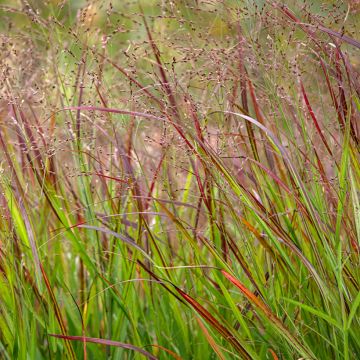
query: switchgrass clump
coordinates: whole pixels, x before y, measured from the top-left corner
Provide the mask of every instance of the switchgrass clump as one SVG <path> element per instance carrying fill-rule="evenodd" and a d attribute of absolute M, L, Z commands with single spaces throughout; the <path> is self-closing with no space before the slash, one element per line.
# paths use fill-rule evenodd
<path fill-rule="evenodd" d="M 203 1 L 14 1 L 0 2 L 0 149 L 1 186 L 0 199 L 0 358 L 12 359 L 356 359 L 360 351 L 360 192 L 359 143 L 360 139 L 359 8 L 356 1 L 341 2 Z"/>

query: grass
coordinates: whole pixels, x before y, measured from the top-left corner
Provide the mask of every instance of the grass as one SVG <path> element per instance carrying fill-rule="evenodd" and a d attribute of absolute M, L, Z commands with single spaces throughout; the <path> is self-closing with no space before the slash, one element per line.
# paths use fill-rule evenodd
<path fill-rule="evenodd" d="M 1 52 L 0 57 L 0 164 L 1 168 L 0 219 L 0 358 L 10 359 L 356 359 L 360 351 L 360 211 L 359 120 L 360 106 L 358 14 L 356 2 L 315 4 L 227 1 L 131 2 L 69 1 L 9 1 L 0 3 Z"/>

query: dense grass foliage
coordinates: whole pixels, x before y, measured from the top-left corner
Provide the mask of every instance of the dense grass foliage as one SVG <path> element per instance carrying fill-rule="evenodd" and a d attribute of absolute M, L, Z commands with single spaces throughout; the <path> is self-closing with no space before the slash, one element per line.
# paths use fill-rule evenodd
<path fill-rule="evenodd" d="M 0 165 L 1 169 L 0 194 L 0 359 L 357 359 L 360 353 L 360 180 L 359 147 L 360 138 L 359 11 L 358 1 L 288 2 L 223 0 L 139 1 L 12 1 L 0 1 Z"/>

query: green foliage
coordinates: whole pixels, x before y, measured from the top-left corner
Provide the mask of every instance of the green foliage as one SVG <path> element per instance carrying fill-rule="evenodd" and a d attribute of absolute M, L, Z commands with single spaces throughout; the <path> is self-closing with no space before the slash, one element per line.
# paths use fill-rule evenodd
<path fill-rule="evenodd" d="M 322 359 L 356 359 L 360 351 L 360 213 L 359 118 L 360 108 L 359 43 L 356 39 L 360 22 L 356 2 L 302 5 L 288 0 L 287 6 L 265 1 L 123 1 L 0 1 L 0 33 L 2 50 L 0 56 L 0 189 L 0 359 Z"/>

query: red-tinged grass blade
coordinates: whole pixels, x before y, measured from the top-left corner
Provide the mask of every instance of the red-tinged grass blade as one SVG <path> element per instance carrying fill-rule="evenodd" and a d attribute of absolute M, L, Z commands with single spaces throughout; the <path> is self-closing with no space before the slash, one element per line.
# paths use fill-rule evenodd
<path fill-rule="evenodd" d="M 151 257 L 148 255 L 146 251 L 133 240 L 127 236 L 120 234 L 108 229 L 95 226 L 81 224 L 76 227 L 80 228 L 84 228 L 93 230 L 101 232 L 119 239 L 130 246 L 141 252 L 144 256 L 146 258 L 151 261 L 153 261 Z M 154 214 L 159 215 L 159 212 Z"/>
<path fill-rule="evenodd" d="M 42 169 L 43 165 L 44 162 L 37 143 L 33 134 L 31 127 L 27 118 L 22 110 L 19 110 L 20 118 L 22 120 L 26 134 L 30 142 L 35 155 L 35 161 L 37 162 L 39 169 Z M 12 107 L 13 116 L 16 117 L 16 110 L 13 104 Z M 19 128 L 19 133 L 20 135 L 21 131 Z M 25 146 L 26 148 L 26 143 Z"/>
<path fill-rule="evenodd" d="M 251 224 L 243 217 L 239 215 L 240 216 L 238 216 L 242 223 L 246 228 L 248 230 L 257 238 L 260 243 L 267 251 L 272 257 L 274 260 L 276 257 L 276 253 L 275 253 L 273 248 L 268 244 L 260 232 Z"/>
<path fill-rule="evenodd" d="M 333 89 L 331 85 L 330 79 L 327 71 L 326 68 L 324 61 L 319 57 L 320 64 L 324 74 L 326 82 L 332 101 L 337 113 L 338 121 L 340 125 L 341 130 L 342 129 L 345 127 L 345 123 L 343 117 L 341 113 L 340 108 Z"/>
<path fill-rule="evenodd" d="M 170 200 L 159 198 L 157 198 L 153 196 L 147 196 L 135 195 L 132 197 L 137 198 L 141 198 L 147 201 L 155 201 L 163 203 L 171 204 L 172 205 L 181 206 L 194 209 L 197 209 L 197 206 L 193 205 L 194 204 L 178 201 L 174 200 Z"/>
<path fill-rule="evenodd" d="M 84 49 L 83 52 L 82 60 L 79 64 L 78 69 L 78 75 L 76 81 L 75 90 L 79 82 L 80 84 L 79 88 L 78 105 L 79 108 L 76 114 L 76 135 L 78 146 L 80 145 L 81 127 L 81 112 L 80 108 L 82 104 L 83 100 L 84 87 L 83 84 L 85 73 L 86 65 L 87 53 Z"/>
<path fill-rule="evenodd" d="M 284 4 L 272 2 L 273 7 L 278 9 L 285 15 L 300 27 L 307 35 L 317 46 L 323 50 L 324 50 L 324 48 L 318 40 L 315 35 L 314 31 L 309 29 L 309 27 L 304 24 L 300 19 L 296 17 L 294 13 Z"/>
<path fill-rule="evenodd" d="M 249 360 L 255 358 L 235 337 L 232 333 L 213 316 L 201 305 L 194 299 L 179 288 L 175 287 L 177 291 L 185 300 L 188 303 L 194 308 L 196 312 L 200 314 L 203 319 L 207 322 L 223 336 L 241 355 L 244 359 Z"/>
<path fill-rule="evenodd" d="M 313 359 L 315 357 L 311 350 L 306 347 L 297 340 L 289 331 L 278 317 L 272 312 L 268 306 L 257 297 L 238 280 L 230 274 L 224 270 L 221 270 L 222 274 L 241 291 L 250 302 L 263 313 L 268 320 L 281 335 L 284 336 L 290 345 L 294 347 L 299 353 L 306 358 Z"/>
<path fill-rule="evenodd" d="M 221 351 L 219 347 L 202 322 L 199 318 L 196 318 L 196 320 L 198 324 L 203 332 L 207 340 L 214 351 L 221 360 L 225 360 L 225 358 Z"/>
<path fill-rule="evenodd" d="M 278 239 L 292 250 L 301 260 L 313 275 L 322 292 L 324 296 L 329 295 L 328 290 L 310 262 L 306 258 L 296 246 L 289 241 L 285 241 L 281 238 Z M 270 138 L 278 148 L 283 156 L 287 161 L 288 165 L 292 170 L 297 179 L 300 179 L 295 169 L 291 163 L 290 159 L 286 153 L 285 150 L 279 142 L 269 130 L 264 126 L 257 121 L 245 115 L 237 114 L 247 120 L 252 122 L 266 132 Z M 211 154 L 211 150 L 207 149 L 202 145 L 205 152 L 214 160 L 215 165 L 217 161 Z M 279 236 L 287 238 L 287 234 L 282 231 L 274 229 Z M 252 199 L 256 201 L 256 200 L 247 190 L 243 189 Z M 261 209 L 269 216 L 264 207 L 259 203 Z M 314 216 L 317 220 L 318 214 L 314 211 Z M 269 222 L 262 216 L 262 220 L 267 223 Z M 306 199 L 308 199 L 304 190 L 303 196 L 306 196 Z M 302 187 L 301 181 L 299 183 Z M 309 203 L 310 207 L 311 205 L 310 201 Z"/>
<path fill-rule="evenodd" d="M 204 141 L 204 137 L 202 131 L 200 123 L 196 110 L 194 103 L 192 101 L 190 96 L 186 94 L 185 94 L 184 98 L 185 102 L 188 106 L 189 111 L 194 123 L 197 136 L 198 136 L 201 141 Z"/>
<path fill-rule="evenodd" d="M 262 113 L 257 100 L 256 97 L 254 87 L 250 79 L 248 79 L 248 83 L 251 97 L 257 120 L 261 123 L 264 124 L 265 120 L 262 115 Z"/>
<path fill-rule="evenodd" d="M 297 204 L 304 214 L 308 217 L 307 211 L 301 202 L 301 201 L 293 191 L 276 175 L 269 169 L 267 168 L 259 162 L 255 160 L 251 159 L 248 160 L 254 163 L 260 168 L 266 172 L 276 183 L 276 184 L 288 193 L 288 194 L 293 196 Z"/>
<path fill-rule="evenodd" d="M 299 174 L 287 152 L 280 142 L 273 133 L 265 126 L 258 121 L 251 117 L 240 113 L 225 111 L 224 114 L 231 114 L 243 118 L 243 119 L 252 123 L 261 129 L 269 138 L 277 148 L 281 155 L 291 174 L 294 181 L 299 188 L 304 201 L 312 218 L 312 222 L 317 223 L 320 225 L 325 234 L 329 231 L 329 227 L 322 221 L 318 213 L 314 207 L 309 196 L 308 192 L 303 183 Z M 324 291 L 324 289 L 321 290 Z"/>
<path fill-rule="evenodd" d="M 143 20 L 148 38 L 156 60 L 159 70 L 161 78 L 161 86 L 162 86 L 169 101 L 173 114 L 179 119 L 179 115 L 175 98 L 169 82 L 168 81 L 164 67 L 161 60 L 160 53 L 160 52 L 154 41 L 149 27 L 145 17 L 142 9 L 140 5 L 140 7 L 142 14 Z"/>
<path fill-rule="evenodd" d="M 321 138 L 327 150 L 332 157 L 332 152 L 320 128 L 319 124 L 317 120 L 314 112 L 312 108 L 304 88 L 302 81 L 300 79 L 300 85 L 302 94 L 307 108 L 309 112 L 317 131 Z"/>
<path fill-rule="evenodd" d="M 200 192 L 201 198 L 209 211 L 210 212 L 211 212 L 211 208 L 207 197 L 205 191 L 201 178 L 199 174 L 198 167 L 198 162 L 192 162 L 192 163 L 194 170 L 194 172 L 198 186 Z M 204 182 L 205 184 L 205 181 Z"/>
<path fill-rule="evenodd" d="M 348 64 L 345 59 L 344 55 L 339 47 L 340 46 L 336 46 L 335 54 L 335 58 L 334 63 L 335 61 L 336 79 L 337 81 L 340 100 L 340 106 L 345 120 L 350 112 L 350 120 L 349 124 L 351 137 L 358 146 L 359 144 L 359 140 L 357 136 L 354 128 L 353 113 L 353 109 L 350 102 L 348 105 L 347 99 L 347 95 L 344 88 L 344 84 L 343 73 L 341 65 L 341 59 L 345 66 L 346 73 L 349 84 L 351 83 L 350 77 L 348 71 Z M 343 129 L 345 134 L 346 125 Z"/>
<path fill-rule="evenodd" d="M 251 80 L 249 78 L 248 80 L 249 88 L 252 101 L 256 116 L 259 122 L 263 124 L 265 121 L 261 110 L 256 97 L 254 87 Z M 268 149 L 266 145 L 264 143 L 264 150 L 269 164 L 272 168 L 274 166 L 274 162 L 273 155 Z"/>
<path fill-rule="evenodd" d="M 149 345 L 152 347 L 158 348 L 164 351 L 174 358 L 176 360 L 182 360 L 184 359 L 179 356 L 179 355 L 172 351 L 160 345 L 155 344 Z"/>
<path fill-rule="evenodd" d="M 97 338 L 78 336 L 70 336 L 54 334 L 48 334 L 51 336 L 56 338 L 63 339 L 66 341 L 79 341 L 83 342 L 99 344 L 104 345 L 118 347 L 125 349 L 131 350 L 139 353 L 151 360 L 155 360 L 159 359 L 147 351 L 140 348 L 131 344 L 124 343 L 116 341 Z"/>
<path fill-rule="evenodd" d="M 241 290 L 247 298 L 259 308 L 267 315 L 272 317 L 273 315 L 267 305 L 260 300 L 249 290 L 239 281 L 231 275 L 224 270 L 221 270 L 221 271 L 225 277 Z"/>
<path fill-rule="evenodd" d="M 247 96 L 246 79 L 248 78 L 244 64 L 244 58 L 245 58 L 243 49 L 243 45 L 245 41 L 244 36 L 243 37 L 241 26 L 239 21 L 237 22 L 238 44 L 238 67 L 240 79 L 240 86 L 241 98 L 242 106 L 245 111 L 246 114 L 250 113 L 249 112 Z"/>
<path fill-rule="evenodd" d="M 145 198 L 144 205 L 144 209 L 146 210 L 149 204 L 152 197 L 153 192 L 155 187 L 156 181 L 162 168 L 162 165 L 166 155 L 166 151 L 164 151 L 159 162 L 157 167 L 154 173 L 154 175 L 149 189 L 147 197 Z"/>
<path fill-rule="evenodd" d="M 60 329 L 63 335 L 58 335 L 66 337 L 66 329 L 64 320 L 63 320 L 61 312 L 54 293 L 45 271 L 42 265 L 40 265 L 44 280 L 51 299 L 53 308 L 60 327 Z M 69 358 L 75 360 L 76 358 L 71 342 L 67 339 L 65 339 L 65 344 Z"/>
<path fill-rule="evenodd" d="M 311 35 L 312 39 L 314 40 L 313 35 L 314 37 L 314 30 L 319 30 L 330 35 L 335 37 L 342 41 L 347 43 L 355 47 L 360 48 L 360 42 L 348 36 L 344 35 L 340 33 L 318 24 L 317 25 L 307 24 L 300 21 L 286 6 L 287 5 L 281 5 L 274 3 L 273 2 L 273 6 L 280 9 L 285 15 L 295 22 L 299 24 L 304 31 L 309 35 Z M 311 30 L 307 29 L 311 27 L 315 29 L 310 31 Z"/>
<path fill-rule="evenodd" d="M 253 126 L 251 123 L 247 122 L 246 123 L 246 128 L 250 142 L 251 148 L 255 159 L 259 161 L 259 156 L 255 139 L 255 136 Z M 242 86 L 245 88 L 241 89 L 242 93 L 246 93 L 246 83 L 245 81 L 245 85 Z M 243 107 L 245 104 L 247 109 L 247 100 L 244 99 L 246 98 L 242 98 L 243 103 Z M 250 80 L 248 80 L 249 87 L 250 86 L 252 86 Z M 242 76 L 246 76 L 244 75 L 246 73 L 244 70 L 244 74 Z M 248 115 L 248 111 L 247 110 L 246 115 Z M 257 111 L 258 111 L 258 109 L 254 109 Z M 251 95 L 253 95 L 252 92 Z"/>
<path fill-rule="evenodd" d="M 342 41 L 347 43 L 355 47 L 360 49 L 360 42 L 348 36 L 335 31 L 321 25 L 316 25 L 315 28 L 319 30 L 337 38 Z"/>
<path fill-rule="evenodd" d="M 231 236 L 225 227 L 221 229 L 224 233 L 224 235 L 226 234 L 228 241 L 228 245 L 231 250 L 239 263 L 243 269 L 246 275 L 256 289 L 257 292 L 261 294 L 261 291 L 255 280 L 251 270 L 250 269 L 249 265 L 241 251 L 238 248 L 236 242 Z"/>
<path fill-rule="evenodd" d="M 94 175 L 98 175 L 97 176 L 113 180 L 119 182 L 126 184 L 130 183 L 129 182 L 129 181 L 115 177 L 111 176 L 109 176 L 99 173 L 94 173 Z"/>
<path fill-rule="evenodd" d="M 267 350 L 269 351 L 273 358 L 273 360 L 279 360 L 279 358 L 275 352 L 271 349 Z"/>
<path fill-rule="evenodd" d="M 150 270 L 148 266 L 139 260 L 137 260 L 137 263 L 152 277 L 165 289 L 170 293 L 181 303 L 185 305 L 186 304 L 185 302 L 179 295 L 166 285 L 164 281 L 157 276 L 154 272 Z M 172 283 L 168 281 L 168 282 L 172 284 Z"/>

